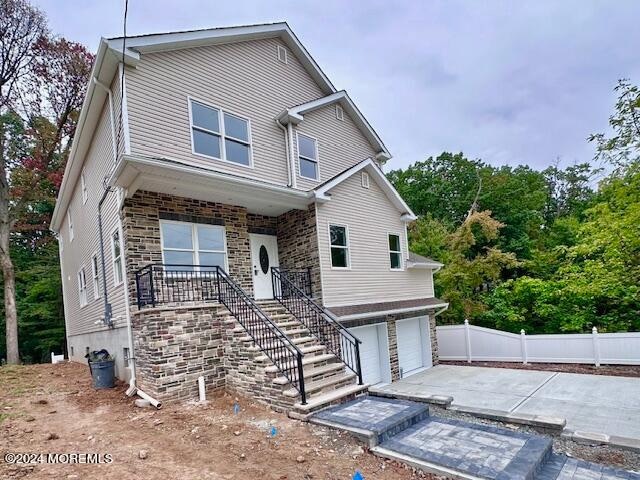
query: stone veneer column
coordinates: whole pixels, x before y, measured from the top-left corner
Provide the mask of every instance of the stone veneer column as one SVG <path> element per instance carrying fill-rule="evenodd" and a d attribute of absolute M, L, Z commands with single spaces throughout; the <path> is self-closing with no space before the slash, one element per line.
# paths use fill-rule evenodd
<path fill-rule="evenodd" d="M 397 344 L 396 324 L 396 320 L 394 316 L 387 316 L 386 319 L 388 336 L 389 356 L 391 375 L 391 380 L 396 381 L 400 379 L 400 374 L 398 353 Z"/>
<path fill-rule="evenodd" d="M 162 257 L 160 235 L 160 219 L 225 226 L 229 274 L 251 295 L 253 286 L 247 212 L 244 207 L 209 202 L 146 191 L 138 191 L 132 198 L 126 199 L 122 212 L 127 271 L 130 289 L 131 304 L 136 305 L 135 271 L 150 263 L 162 263 Z"/>
<path fill-rule="evenodd" d="M 277 234 L 280 265 L 285 268 L 296 269 L 311 268 L 312 295 L 318 302 L 322 302 L 322 290 L 320 272 L 319 249 L 317 238 L 316 216 L 315 205 L 310 205 L 307 210 L 291 210 L 277 217 Z"/>

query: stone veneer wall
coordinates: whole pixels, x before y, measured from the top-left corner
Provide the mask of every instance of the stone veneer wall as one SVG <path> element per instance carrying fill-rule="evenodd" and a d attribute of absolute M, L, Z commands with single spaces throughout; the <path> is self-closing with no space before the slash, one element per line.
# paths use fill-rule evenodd
<path fill-rule="evenodd" d="M 132 305 L 136 305 L 135 278 L 135 271 L 150 263 L 162 263 L 162 257 L 160 235 L 160 219 L 225 226 L 226 234 L 229 274 L 251 295 L 253 286 L 247 210 L 243 207 L 215 203 L 145 191 L 139 191 L 131 198 L 125 200 L 122 214 L 123 218 L 124 241 L 129 285 Z"/>
<path fill-rule="evenodd" d="M 311 205 L 307 210 L 292 210 L 277 217 L 277 231 L 280 265 L 286 268 L 296 269 L 311 268 L 312 295 L 318 302 L 322 302 L 322 290 L 320 272 L 319 247 L 317 237 L 316 214 L 315 205 Z"/>
<path fill-rule="evenodd" d="M 225 345 L 228 330 L 232 329 L 235 322 L 229 320 L 228 311 L 223 307 L 214 305 L 206 307 L 173 307 L 149 309 L 133 312 L 131 317 L 136 361 L 137 383 L 139 388 L 160 401 L 198 399 L 197 377 L 204 375 L 206 384 L 208 390 L 218 390 L 225 387 L 226 377 L 224 362 Z"/>
<path fill-rule="evenodd" d="M 263 357 L 262 352 L 255 347 L 245 331 L 225 307 L 216 304 L 207 306 L 169 307 L 135 311 L 132 315 L 132 327 L 136 357 L 137 382 L 140 389 L 162 402 L 198 399 L 197 378 L 203 375 L 208 393 L 225 389 L 243 394 L 278 411 L 288 411 L 299 398 L 284 396 L 283 391 L 292 388 L 290 384 L 280 385 L 272 383 L 279 373 L 265 371 L 265 367 L 274 365 L 271 361 Z"/>
<path fill-rule="evenodd" d="M 438 347 L 437 343 L 436 322 L 435 316 L 429 315 L 427 311 L 414 312 L 370 318 L 345 322 L 342 323 L 349 328 L 379 323 L 386 322 L 387 326 L 389 350 L 390 366 L 392 381 L 396 381 L 400 379 L 399 363 L 397 345 L 396 321 L 421 316 L 427 316 L 427 320 L 429 324 L 430 339 L 432 356 L 432 363 L 435 367 L 439 362 Z"/>

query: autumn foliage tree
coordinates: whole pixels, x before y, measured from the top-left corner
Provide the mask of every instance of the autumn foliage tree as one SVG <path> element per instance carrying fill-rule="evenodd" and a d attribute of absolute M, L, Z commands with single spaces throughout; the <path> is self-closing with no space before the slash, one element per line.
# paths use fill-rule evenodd
<path fill-rule="evenodd" d="M 89 75 L 93 57 L 82 45 L 49 36 L 44 14 L 24 0 L 0 0 L 0 61 L 0 196 L 0 262 L 2 266 L 3 279 L 7 363 L 19 363 L 18 336 L 18 316 L 16 304 L 16 276 L 11 254 L 12 245 L 34 251 L 53 240 L 48 230 L 49 221 L 61 181 Z"/>

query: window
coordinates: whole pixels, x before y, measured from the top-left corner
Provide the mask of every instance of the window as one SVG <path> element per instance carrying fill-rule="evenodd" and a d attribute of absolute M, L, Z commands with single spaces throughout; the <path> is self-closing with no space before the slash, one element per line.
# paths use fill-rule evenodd
<path fill-rule="evenodd" d="M 74 237 L 73 220 L 71 209 L 70 208 L 67 212 L 67 217 L 69 234 L 69 238 L 70 242 L 73 241 Z"/>
<path fill-rule="evenodd" d="M 317 143 L 315 139 L 302 134 L 298 133 L 297 137 L 298 145 L 299 169 L 300 176 L 317 181 L 319 177 L 318 172 Z"/>
<path fill-rule="evenodd" d="M 277 47 L 277 57 L 280 62 L 287 64 L 288 62 L 287 50 L 283 46 L 279 45 Z"/>
<path fill-rule="evenodd" d="M 86 204 L 88 198 L 88 194 L 86 182 L 85 177 L 85 173 L 84 168 L 81 173 L 81 184 L 82 196 L 83 204 Z"/>
<path fill-rule="evenodd" d="M 247 120 L 207 105 L 190 100 L 192 136 L 192 145 L 193 153 L 246 166 L 251 166 L 250 128 Z"/>
<path fill-rule="evenodd" d="M 127 367 L 129 366 L 129 348 L 127 347 L 123 347 L 123 356 L 124 366 Z"/>
<path fill-rule="evenodd" d="M 70 348 L 71 357 L 75 356 L 74 355 L 74 348 L 72 345 Z"/>
<path fill-rule="evenodd" d="M 92 257 L 92 280 L 94 296 L 94 300 L 100 298 L 99 272 L 98 256 L 95 253 Z"/>
<path fill-rule="evenodd" d="M 337 104 L 336 105 L 335 109 L 336 111 L 336 118 L 341 121 L 344 121 L 344 111 L 341 105 Z"/>
<path fill-rule="evenodd" d="M 332 268 L 349 268 L 349 258 L 348 235 L 347 227 L 338 225 L 329 225 L 330 244 L 331 254 L 331 262 Z"/>
<path fill-rule="evenodd" d="M 219 266 L 226 269 L 226 240 L 224 227 L 217 226 L 169 221 L 161 221 L 161 233 L 163 260 L 165 264 L 173 265 L 165 268 L 169 271 L 174 270 L 190 270 L 195 266 L 203 266 L 210 267 Z M 184 265 L 179 268 L 175 265 Z"/>
<path fill-rule="evenodd" d="M 85 272 L 83 267 L 78 273 L 78 281 L 79 301 L 80 307 L 84 307 L 87 303 L 87 290 Z"/>
<path fill-rule="evenodd" d="M 369 182 L 369 174 L 366 172 L 362 172 L 361 177 L 361 183 L 363 188 L 367 188 L 368 189 L 370 185 Z"/>
<path fill-rule="evenodd" d="M 119 232 L 115 231 L 112 236 L 112 259 L 113 265 L 114 285 L 118 285 L 123 282 L 122 263 L 122 257 L 120 237 Z"/>
<path fill-rule="evenodd" d="M 396 234 L 388 234 L 389 255 L 390 259 L 390 266 L 392 270 L 402 270 L 402 257 L 400 240 L 400 236 Z"/>

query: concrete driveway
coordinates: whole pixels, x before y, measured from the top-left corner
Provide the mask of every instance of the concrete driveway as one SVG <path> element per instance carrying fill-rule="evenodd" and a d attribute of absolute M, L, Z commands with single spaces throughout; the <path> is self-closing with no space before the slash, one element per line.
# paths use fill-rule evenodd
<path fill-rule="evenodd" d="M 576 432 L 585 432 L 632 439 L 640 442 L 640 378 L 619 377 L 465 366 L 440 365 L 412 375 L 392 384 L 375 387 L 371 391 L 417 399 L 433 395 L 444 395 L 453 397 L 453 406 L 494 410 L 505 412 L 566 418 L 566 429 Z"/>

